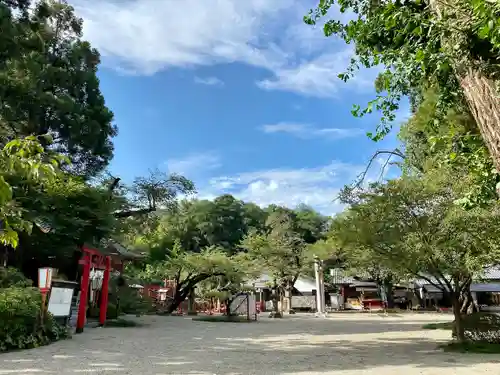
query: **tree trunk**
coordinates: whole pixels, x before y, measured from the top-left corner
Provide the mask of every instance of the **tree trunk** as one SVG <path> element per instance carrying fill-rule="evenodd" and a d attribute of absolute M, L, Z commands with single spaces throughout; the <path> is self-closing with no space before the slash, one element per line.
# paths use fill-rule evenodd
<path fill-rule="evenodd" d="M 383 280 L 381 284 L 379 284 L 381 289 L 381 295 L 386 298 L 384 298 L 384 302 L 386 302 L 387 306 L 387 308 L 391 309 L 394 308 L 393 286 L 393 283 L 389 280 Z"/>
<path fill-rule="evenodd" d="M 173 313 L 187 297 L 188 293 L 184 288 L 175 293 L 171 303 L 167 306 L 166 313 L 169 314 Z"/>
<path fill-rule="evenodd" d="M 465 342 L 465 334 L 462 317 L 461 310 L 460 297 L 456 292 L 451 294 L 453 308 L 454 318 L 455 318 L 454 323 L 454 327 L 453 332 L 455 337 L 457 341 L 461 342 Z"/>
<path fill-rule="evenodd" d="M 467 103 L 470 111 L 479 129 L 483 139 L 489 151 L 496 169 L 500 171 L 500 99 L 497 92 L 494 81 L 483 74 L 476 66 L 475 62 L 467 51 L 460 51 L 462 61 L 467 61 L 466 65 L 457 61 L 453 65 L 454 71 Z M 438 0 L 430 0 L 429 4 L 437 19 L 442 20 L 445 13 L 457 24 L 468 24 L 471 20 L 463 18 L 468 16 L 466 12 L 460 12 L 459 6 L 456 1 L 443 2 Z M 450 36 L 441 40 L 443 48 L 452 55 L 455 54 L 455 44 L 460 45 L 459 32 L 454 31 Z"/>
<path fill-rule="evenodd" d="M 278 304 L 279 296 L 279 288 L 277 284 L 276 280 L 274 280 L 273 292 L 272 297 L 273 310 L 270 315 L 271 318 L 281 318 L 282 316 L 281 311 L 280 313 Z"/>
<path fill-rule="evenodd" d="M 293 309 L 292 308 L 292 291 L 290 287 L 287 287 L 286 291 L 285 289 L 286 310 L 285 312 L 292 314 L 294 313 Z"/>
<path fill-rule="evenodd" d="M 470 286 L 463 291 L 461 297 L 460 295 L 461 307 L 461 313 L 464 314 L 472 314 L 476 312 L 479 312 L 479 310 L 475 303 L 470 290 Z"/>
<path fill-rule="evenodd" d="M 471 113 L 477 124 L 483 139 L 489 151 L 495 166 L 500 171 L 500 100 L 495 85 L 494 81 L 485 76 L 478 71 L 468 67 L 463 76 L 459 77 L 459 82 L 469 107 Z"/>

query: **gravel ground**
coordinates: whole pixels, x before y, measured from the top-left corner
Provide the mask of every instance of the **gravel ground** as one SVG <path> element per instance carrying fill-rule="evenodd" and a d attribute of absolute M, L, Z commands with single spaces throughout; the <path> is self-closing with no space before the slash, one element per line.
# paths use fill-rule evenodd
<path fill-rule="evenodd" d="M 436 349 L 437 344 L 448 339 L 449 332 L 420 330 L 422 325 L 429 322 L 449 320 L 450 315 L 422 314 L 387 316 L 375 314 L 343 314 L 335 313 L 324 319 L 311 316 L 290 316 L 278 321 L 262 318 L 259 322 L 246 324 L 197 322 L 181 317 L 140 317 L 145 326 L 132 328 L 100 328 L 88 329 L 82 334 L 46 347 L 31 350 L 0 355 L 0 374 L 50 374 L 65 375 L 82 373 L 152 375 L 156 374 L 201 375 L 293 375 L 374 375 L 465 375 L 500 374 L 500 357 L 493 355 L 460 355 L 443 353 Z"/>

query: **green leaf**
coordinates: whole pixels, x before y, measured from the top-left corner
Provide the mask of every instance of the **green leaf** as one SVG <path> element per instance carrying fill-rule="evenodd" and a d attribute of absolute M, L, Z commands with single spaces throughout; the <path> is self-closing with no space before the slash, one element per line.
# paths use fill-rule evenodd
<path fill-rule="evenodd" d="M 415 60 L 418 62 L 420 62 L 424 60 L 425 56 L 425 54 L 423 50 L 422 49 L 418 49 L 415 55 Z"/>

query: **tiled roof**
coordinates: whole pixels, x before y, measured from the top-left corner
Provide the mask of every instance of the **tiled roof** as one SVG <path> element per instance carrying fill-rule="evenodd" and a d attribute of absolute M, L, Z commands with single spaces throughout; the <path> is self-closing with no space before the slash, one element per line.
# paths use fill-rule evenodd
<path fill-rule="evenodd" d="M 356 281 L 352 276 L 350 276 L 346 275 L 345 271 L 341 269 L 336 268 L 330 270 L 331 280 L 331 284 L 336 285 L 346 284 L 350 284 Z"/>

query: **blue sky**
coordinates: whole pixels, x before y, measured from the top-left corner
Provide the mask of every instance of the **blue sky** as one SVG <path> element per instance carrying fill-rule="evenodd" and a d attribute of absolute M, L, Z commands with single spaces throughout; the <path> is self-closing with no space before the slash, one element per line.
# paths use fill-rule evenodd
<path fill-rule="evenodd" d="M 374 128 L 378 120 L 376 115 L 357 120 L 349 113 L 353 104 L 363 104 L 374 97 L 373 82 L 376 71 L 362 71 L 350 82 L 344 83 L 336 77 L 347 66 L 352 50 L 340 40 L 324 37 L 321 29 L 303 25 L 302 17 L 316 1 L 278 0 L 72 0 L 78 15 L 84 19 L 84 35 L 102 54 L 101 87 L 108 105 L 114 112 L 119 134 L 115 141 L 115 157 L 109 169 L 127 182 L 153 168 L 184 174 L 195 182 L 201 198 L 211 198 L 224 193 L 230 193 L 241 199 L 264 205 L 275 203 L 292 207 L 304 202 L 327 214 L 338 212 L 342 207 L 333 201 L 339 189 L 353 180 L 376 150 L 397 147 L 395 133 L 381 143 L 371 142 L 364 133 Z M 400 121 L 407 116 L 408 109 L 405 105 L 400 112 Z M 381 171 L 374 168 L 369 178 L 376 178 Z"/>

